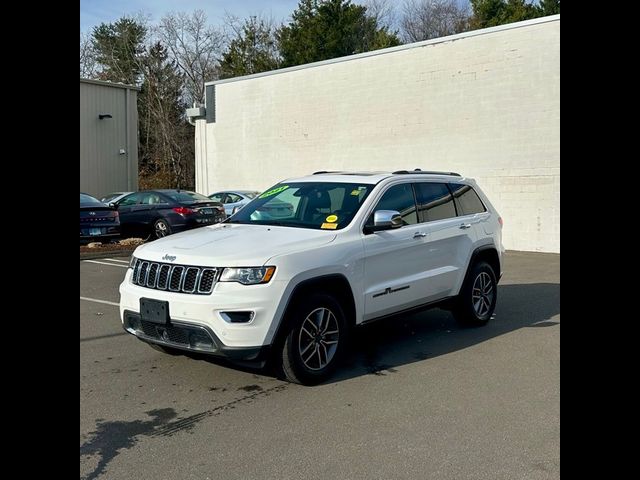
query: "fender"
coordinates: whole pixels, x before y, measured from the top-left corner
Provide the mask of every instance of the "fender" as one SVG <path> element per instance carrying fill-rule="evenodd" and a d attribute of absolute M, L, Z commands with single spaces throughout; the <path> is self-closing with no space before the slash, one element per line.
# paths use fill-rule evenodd
<path fill-rule="evenodd" d="M 273 321 L 278 324 L 270 339 L 269 343 L 273 345 L 280 339 L 282 334 L 287 330 L 288 324 L 287 312 L 292 305 L 292 301 L 300 292 L 317 284 L 336 283 L 335 293 L 340 296 L 347 318 L 352 320 L 352 325 L 355 325 L 356 307 L 355 299 L 351 285 L 346 276 L 340 273 L 334 273 L 321 275 L 303 280 L 296 284 L 293 288 L 283 304 L 283 308 L 278 308 L 279 314 Z M 347 286 L 348 290 L 346 292 L 343 286 Z M 327 290 L 331 291 L 331 287 Z"/>

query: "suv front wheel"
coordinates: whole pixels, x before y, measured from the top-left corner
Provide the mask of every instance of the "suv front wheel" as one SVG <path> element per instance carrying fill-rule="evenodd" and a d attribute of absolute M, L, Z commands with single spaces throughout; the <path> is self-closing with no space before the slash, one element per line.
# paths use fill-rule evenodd
<path fill-rule="evenodd" d="M 294 308 L 290 329 L 284 342 L 281 354 L 281 364 L 284 375 L 288 381 L 305 385 L 315 385 L 327 379 L 335 369 L 343 354 L 348 334 L 348 327 L 342 307 L 332 296 L 324 294 L 312 294 Z"/>
<path fill-rule="evenodd" d="M 474 264 L 470 271 L 468 276 L 463 285 L 452 310 L 453 315 L 460 324 L 468 326 L 481 326 L 486 324 L 494 313 L 497 299 L 497 285 L 495 273 L 490 265 L 483 260 Z"/>

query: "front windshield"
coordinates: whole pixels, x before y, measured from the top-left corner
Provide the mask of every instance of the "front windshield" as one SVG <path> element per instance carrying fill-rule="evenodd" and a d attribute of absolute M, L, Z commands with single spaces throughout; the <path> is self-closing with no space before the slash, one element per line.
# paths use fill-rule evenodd
<path fill-rule="evenodd" d="M 348 225 L 374 186 L 370 184 L 314 182 L 286 183 L 278 184 L 255 198 L 226 222 L 233 223 L 282 226 L 330 230 L 341 229 Z"/>

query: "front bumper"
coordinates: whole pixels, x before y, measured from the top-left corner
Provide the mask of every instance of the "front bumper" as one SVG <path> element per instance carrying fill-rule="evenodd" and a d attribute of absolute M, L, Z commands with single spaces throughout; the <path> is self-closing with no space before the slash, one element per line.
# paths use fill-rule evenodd
<path fill-rule="evenodd" d="M 162 325 L 143 321 L 138 313 L 126 310 L 123 314 L 123 327 L 125 331 L 135 336 L 142 341 L 182 350 L 211 355 L 228 359 L 232 361 L 249 361 L 254 362 L 266 360 L 270 349 L 270 345 L 254 347 L 231 347 L 223 344 L 213 331 L 208 327 L 172 321 L 168 324 Z"/>
<path fill-rule="evenodd" d="M 231 282 L 217 282 L 210 294 L 193 294 L 174 292 L 143 287 L 131 283 L 132 269 L 128 269 L 120 288 L 120 314 L 124 329 L 144 341 L 204 353 L 232 358 L 251 359 L 271 344 L 279 320 L 277 313 L 287 283 L 273 278 L 268 284 L 247 286 Z M 169 302 L 169 322 L 168 327 L 161 325 L 132 325 L 136 318 L 140 322 L 140 298 L 147 298 Z M 253 312 L 250 321 L 242 323 L 232 323 L 226 312 Z M 198 333 L 209 339 L 210 344 L 198 343 L 198 338 L 190 339 L 190 335 L 196 337 Z"/>

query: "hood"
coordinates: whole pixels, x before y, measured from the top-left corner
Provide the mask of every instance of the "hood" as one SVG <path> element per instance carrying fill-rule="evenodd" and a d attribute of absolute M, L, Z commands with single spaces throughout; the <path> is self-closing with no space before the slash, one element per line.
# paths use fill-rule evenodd
<path fill-rule="evenodd" d="M 138 247 L 134 253 L 136 257 L 154 261 L 177 264 L 214 266 L 219 267 L 246 266 L 262 266 L 272 257 L 322 245 L 333 241 L 336 237 L 336 233 L 320 230 L 275 226 L 232 224 L 225 223 L 195 229 L 169 236 Z"/>

